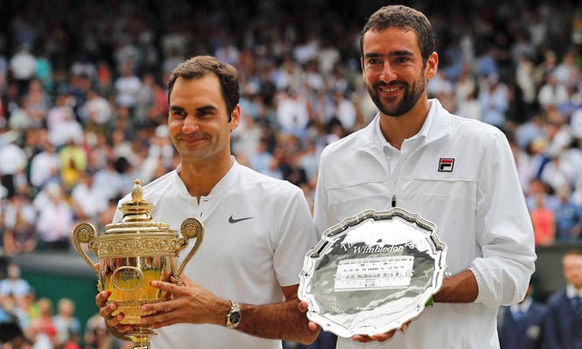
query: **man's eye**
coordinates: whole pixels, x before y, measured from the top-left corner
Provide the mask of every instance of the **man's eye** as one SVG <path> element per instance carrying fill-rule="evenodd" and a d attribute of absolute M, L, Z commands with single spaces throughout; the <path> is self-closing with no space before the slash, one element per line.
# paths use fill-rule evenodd
<path fill-rule="evenodd" d="M 178 119 L 182 119 L 186 117 L 186 113 L 182 111 L 173 111 L 172 115 L 173 117 Z"/>

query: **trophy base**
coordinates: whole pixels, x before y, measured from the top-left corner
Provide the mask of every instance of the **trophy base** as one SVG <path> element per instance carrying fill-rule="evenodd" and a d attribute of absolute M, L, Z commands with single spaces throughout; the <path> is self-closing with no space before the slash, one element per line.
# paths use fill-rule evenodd
<path fill-rule="evenodd" d="M 150 340 L 151 336 L 156 335 L 156 332 L 149 328 L 145 327 L 134 327 L 134 329 L 129 333 L 125 335 L 132 341 L 133 345 L 132 349 L 151 349 Z"/>
<path fill-rule="evenodd" d="M 117 310 L 111 314 L 115 316 L 120 313 L 124 313 L 124 317 L 120 324 L 132 325 L 133 329 L 125 335 L 134 343 L 132 349 L 151 349 L 150 340 L 151 337 L 157 333 L 150 328 L 141 325 L 141 316 L 152 314 L 154 312 L 143 312 L 139 309 L 141 305 L 155 303 L 161 301 L 158 299 L 154 299 L 150 300 L 115 301 L 114 301 L 118 306 Z"/>

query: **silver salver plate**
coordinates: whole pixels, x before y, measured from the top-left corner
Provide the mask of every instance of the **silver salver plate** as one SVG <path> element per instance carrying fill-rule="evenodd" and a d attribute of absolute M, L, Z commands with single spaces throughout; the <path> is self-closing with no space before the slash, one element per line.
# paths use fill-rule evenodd
<path fill-rule="evenodd" d="M 446 245 L 438 239 L 436 224 L 400 208 L 394 208 L 387 211 L 366 210 L 327 229 L 318 244 L 306 254 L 300 275 L 299 298 L 309 303 L 308 318 L 321 326 L 323 330 L 332 332 L 341 337 L 351 337 L 355 335 L 372 335 L 397 329 L 420 314 L 431 297 L 440 289 L 446 268 Z"/>

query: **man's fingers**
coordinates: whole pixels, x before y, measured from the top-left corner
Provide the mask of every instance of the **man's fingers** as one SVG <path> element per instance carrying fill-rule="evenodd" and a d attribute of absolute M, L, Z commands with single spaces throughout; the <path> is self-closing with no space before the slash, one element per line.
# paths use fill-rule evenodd
<path fill-rule="evenodd" d="M 154 280 L 149 283 L 153 287 L 166 292 L 170 294 L 181 294 L 186 293 L 186 288 L 182 286 L 176 284 Z"/>
<path fill-rule="evenodd" d="M 106 304 L 109 297 L 111 293 L 111 291 L 107 290 L 109 291 L 105 291 L 99 292 L 96 296 L 96 305 L 100 308 L 104 307 Z"/>

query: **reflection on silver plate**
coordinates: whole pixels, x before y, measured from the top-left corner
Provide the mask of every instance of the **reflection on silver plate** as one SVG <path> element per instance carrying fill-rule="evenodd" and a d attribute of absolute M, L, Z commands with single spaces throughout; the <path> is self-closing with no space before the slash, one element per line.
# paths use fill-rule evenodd
<path fill-rule="evenodd" d="M 341 337 L 349 337 L 359 334 L 371 335 L 388 332 L 398 328 L 421 313 L 430 297 L 440 289 L 446 268 L 446 245 L 438 239 L 435 224 L 401 208 L 394 208 L 387 211 L 366 210 L 326 230 L 318 244 L 306 254 L 302 271 L 300 275 L 299 298 L 309 303 L 308 319 L 317 323 L 326 331 L 330 331 Z"/>

